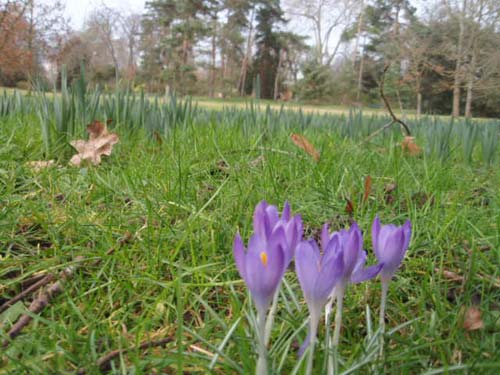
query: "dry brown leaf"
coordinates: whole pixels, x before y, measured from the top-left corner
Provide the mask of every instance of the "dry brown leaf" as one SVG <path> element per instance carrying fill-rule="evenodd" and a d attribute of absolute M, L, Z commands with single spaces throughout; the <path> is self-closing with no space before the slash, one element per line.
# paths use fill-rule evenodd
<path fill-rule="evenodd" d="M 53 160 L 49 160 L 47 161 L 31 161 L 27 163 L 27 166 L 31 168 L 35 171 L 37 172 L 43 169 L 55 166 L 55 161 Z"/>
<path fill-rule="evenodd" d="M 411 136 L 405 136 L 401 144 L 402 146 L 403 151 L 408 153 L 410 155 L 415 156 L 421 154 L 422 150 L 422 148 L 415 143 L 415 137 Z"/>
<path fill-rule="evenodd" d="M 320 154 L 308 140 L 303 136 L 299 134 L 293 133 L 292 135 L 291 133 L 291 138 L 295 145 L 302 149 L 308 154 L 317 162 L 318 162 L 320 158 Z"/>
<path fill-rule="evenodd" d="M 364 191 L 363 200 L 366 201 L 367 201 L 369 196 L 371 192 L 372 184 L 372 179 L 370 175 L 368 175 L 365 179 Z"/>
<path fill-rule="evenodd" d="M 484 323 L 481 318 L 481 313 L 479 309 L 477 307 L 471 306 L 465 312 L 463 327 L 468 331 L 478 330 L 479 329 L 483 329 L 484 327 Z"/>
<path fill-rule="evenodd" d="M 100 164 L 102 155 L 110 156 L 114 144 L 118 143 L 119 139 L 118 135 L 115 133 L 108 133 L 106 124 L 99 121 L 93 121 L 87 128 L 89 135 L 89 141 L 81 140 L 76 140 L 69 143 L 79 152 L 72 157 L 69 163 L 71 165 L 80 166 L 83 161 L 87 161 L 95 165 Z"/>
<path fill-rule="evenodd" d="M 346 198 L 346 202 L 345 211 L 347 214 L 352 215 L 354 211 L 354 203 L 350 200 Z"/>

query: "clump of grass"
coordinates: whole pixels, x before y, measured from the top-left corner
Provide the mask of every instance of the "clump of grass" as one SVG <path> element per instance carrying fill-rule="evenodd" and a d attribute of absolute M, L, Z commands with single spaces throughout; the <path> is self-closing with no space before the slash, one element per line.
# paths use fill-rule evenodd
<path fill-rule="evenodd" d="M 391 129 L 372 146 L 357 147 L 366 130 L 350 137 L 339 125 L 346 117 L 329 115 L 311 116 L 293 112 L 252 109 L 228 109 L 215 113 L 175 99 L 122 98 L 119 105 L 114 94 L 78 102 L 86 108 L 74 123 L 83 125 L 93 116 L 103 120 L 112 113 L 121 117 L 115 124 L 122 141 L 101 166 L 77 169 L 64 166 L 35 172 L 24 163 L 41 158 L 46 152 L 38 117 L 33 111 L 11 113 L 0 119 L 0 140 L 11 151 L 0 150 L 0 292 L 2 302 L 20 292 L 23 282 L 36 275 L 62 270 L 79 255 L 88 259 L 64 290 L 0 356 L 4 373 L 73 372 L 77 367 L 96 373 L 98 358 L 116 349 L 138 347 L 142 342 L 171 336 L 175 339 L 164 347 L 148 350 L 131 350 L 111 362 L 113 372 L 193 371 L 246 374 L 254 371 L 255 355 L 246 313 L 249 301 L 232 259 L 231 244 L 236 228 L 246 238 L 252 229 L 249 215 L 256 203 L 264 198 L 273 203 L 289 200 L 296 212 L 301 214 L 312 236 L 325 221 L 335 229 L 349 224 L 345 198 L 362 196 L 365 177 L 372 176 L 372 192 L 367 202 L 355 206 L 352 216 L 365 229 L 377 213 L 393 223 L 411 218 L 415 235 L 400 273 L 390 287 L 385 355 L 381 361 L 373 359 L 377 350 L 370 308 L 378 309 L 379 294 L 374 285 L 353 287 L 344 304 L 345 330 L 342 334 L 340 370 L 349 373 L 443 373 L 454 371 L 495 374 L 498 370 L 496 329 L 500 292 L 495 285 L 500 241 L 500 200 L 496 192 L 500 182 L 500 172 L 474 155 L 471 165 L 464 163 L 460 147 L 451 146 L 445 159 L 433 153 L 416 158 L 403 155 L 399 143 L 399 129 Z M 296 365 L 296 344 L 305 338 L 306 308 L 295 295 L 297 280 L 291 273 L 285 280 L 271 340 L 270 363 L 273 373 L 292 373 Z M 289 140 L 290 131 L 302 133 L 322 152 L 319 164 L 305 157 Z M 460 324 L 463 307 L 477 304 L 486 328 L 467 333 Z M 16 316 L 23 312 L 28 300 L 0 315 L 0 341 Z M 316 360 L 319 372 L 328 356 L 319 337 Z M 425 148 L 424 124 L 413 123 L 412 128 Z M 465 277 L 462 283 L 447 279 L 442 271 L 452 271 Z M 359 121 L 371 131 L 380 120 L 363 117 Z M 397 185 L 389 201 L 384 187 L 390 183 Z M 53 100 L 47 95 L 49 114 L 54 125 Z M 156 129 L 162 137 L 161 143 L 151 136 Z M 450 142 L 460 142 L 458 134 L 452 133 Z"/>

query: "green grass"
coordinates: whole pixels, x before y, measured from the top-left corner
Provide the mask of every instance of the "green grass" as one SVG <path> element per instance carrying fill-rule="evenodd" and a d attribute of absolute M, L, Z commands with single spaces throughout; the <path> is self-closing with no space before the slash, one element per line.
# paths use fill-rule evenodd
<path fill-rule="evenodd" d="M 397 128 L 360 147 L 358 141 L 386 119 L 313 116 L 293 114 L 252 114 L 251 110 L 199 113 L 197 119 L 186 117 L 165 127 L 134 126 L 127 116 L 113 126 L 122 139 L 100 167 L 74 168 L 66 166 L 71 150 L 60 145 L 54 155 L 61 167 L 34 172 L 25 163 L 48 156 L 37 115 L 17 113 L 0 118 L 0 301 L 18 294 L 22 281 L 40 273 L 61 271 L 79 256 L 85 257 L 67 287 L 0 355 L 0 374 L 73 373 L 80 367 L 97 374 L 96 360 L 109 351 L 138 345 L 142 341 L 172 336 L 173 341 L 165 347 L 143 351 L 133 350 L 112 362 L 114 373 L 191 373 L 246 374 L 254 372 L 255 352 L 248 317 L 252 305 L 232 259 L 232 239 L 238 229 L 246 241 L 250 234 L 253 208 L 262 198 L 282 207 L 284 200 L 290 201 L 294 213 L 301 213 L 308 234 L 314 234 L 325 221 L 337 229 L 349 224 L 351 218 L 345 213 L 346 197 L 356 203 L 353 217 L 364 231 L 370 264 L 375 262 L 368 230 L 377 212 L 383 221 L 401 224 L 409 217 L 413 222 L 413 236 L 407 258 L 389 290 L 387 330 L 403 325 L 385 337 L 385 355 L 354 370 L 354 366 L 368 358 L 373 347 L 366 347 L 367 311 L 377 317 L 381 285 L 376 281 L 352 287 L 347 291 L 340 351 L 342 372 L 353 368 L 353 373 L 421 374 L 428 373 L 495 374 L 500 370 L 499 345 L 500 290 L 498 286 L 500 251 L 500 173 L 498 165 L 483 159 L 480 142 L 471 152 L 470 162 L 464 155 L 460 129 L 450 137 L 429 131 L 432 123 L 413 123 L 418 141 L 427 150 L 420 157 L 403 156 Z M 294 273 L 288 271 L 271 341 L 271 364 L 275 374 L 291 374 L 296 364 L 296 347 L 305 337 L 306 308 Z M 481 310 L 485 328 L 474 332 L 464 331 L 461 311 L 475 303 Z M 305 134 L 323 155 L 316 164 L 289 140 L 291 131 Z M 2 342 L 13 319 L 29 305 L 29 299 L 0 314 L 0 338 Z M 364 180 L 369 174 L 373 179 L 373 190 L 368 202 L 360 204 Z M 324 354 L 322 325 L 316 360 L 316 373 L 321 373 Z M 447 280 L 443 275 L 444 269 L 464 276 L 464 283 Z M 392 181 L 398 186 L 389 202 L 383 187 Z M 163 137 L 161 145 L 149 135 L 156 128 Z M 262 163 L 251 163 L 262 156 Z M 340 126 L 350 120 L 351 127 Z"/>

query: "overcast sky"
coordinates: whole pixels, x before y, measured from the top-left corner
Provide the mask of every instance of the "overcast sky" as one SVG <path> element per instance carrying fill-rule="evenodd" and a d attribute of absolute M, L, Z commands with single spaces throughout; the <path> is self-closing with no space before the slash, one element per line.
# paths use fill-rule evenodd
<path fill-rule="evenodd" d="M 71 19 L 71 26 L 76 29 L 81 29 L 87 15 L 94 9 L 103 4 L 109 7 L 122 10 L 140 12 L 144 9 L 145 0 L 65 0 L 66 6 L 66 16 Z"/>

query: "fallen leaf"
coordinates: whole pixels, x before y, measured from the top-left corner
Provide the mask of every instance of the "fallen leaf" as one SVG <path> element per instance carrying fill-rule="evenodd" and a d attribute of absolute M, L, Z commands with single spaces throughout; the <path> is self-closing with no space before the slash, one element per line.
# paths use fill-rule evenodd
<path fill-rule="evenodd" d="M 302 135 L 293 133 L 292 135 L 291 133 L 291 139 L 294 143 L 297 146 L 303 150 L 308 154 L 317 162 L 318 162 L 320 158 L 320 154 L 308 140 L 303 136 Z"/>
<path fill-rule="evenodd" d="M 484 323 L 481 318 L 481 313 L 479 309 L 477 307 L 471 306 L 465 312 L 463 327 L 468 331 L 471 331 L 480 329 L 484 328 Z"/>
<path fill-rule="evenodd" d="M 415 143 L 415 137 L 411 136 L 405 136 L 401 144 L 403 151 L 408 153 L 410 155 L 415 156 L 421 154 L 422 150 L 422 148 Z"/>
<path fill-rule="evenodd" d="M 372 183 L 372 179 L 370 175 L 368 175 L 365 179 L 364 192 L 363 199 L 366 203 L 371 192 Z"/>
<path fill-rule="evenodd" d="M 56 165 L 54 160 L 49 160 L 47 161 L 31 161 L 27 163 L 27 166 L 31 168 L 35 171 L 37 172 L 41 170 L 42 169 L 48 168 Z"/>
<path fill-rule="evenodd" d="M 100 164 L 102 155 L 110 156 L 114 144 L 118 143 L 119 139 L 118 135 L 115 133 L 108 133 L 106 124 L 96 120 L 86 127 L 89 134 L 89 141 L 81 140 L 76 140 L 69 143 L 79 152 L 72 157 L 69 163 L 71 165 L 80 166 L 83 161 L 87 161 L 95 165 Z"/>
<path fill-rule="evenodd" d="M 349 214 L 350 215 L 352 215 L 354 211 L 354 204 L 351 200 L 347 199 L 346 198 L 346 203 L 345 212 Z"/>

